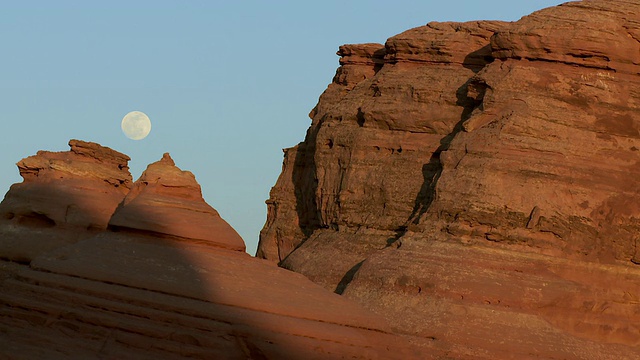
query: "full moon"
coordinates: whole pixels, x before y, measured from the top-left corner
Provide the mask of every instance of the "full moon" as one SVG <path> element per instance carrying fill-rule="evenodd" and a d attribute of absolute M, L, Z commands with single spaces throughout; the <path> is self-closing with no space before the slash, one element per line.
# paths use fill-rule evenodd
<path fill-rule="evenodd" d="M 121 126 L 122 130 L 127 137 L 133 140 L 141 140 L 145 138 L 150 132 L 151 128 L 151 122 L 149 118 L 145 113 L 138 111 L 132 111 L 125 115 L 121 122 Z"/>

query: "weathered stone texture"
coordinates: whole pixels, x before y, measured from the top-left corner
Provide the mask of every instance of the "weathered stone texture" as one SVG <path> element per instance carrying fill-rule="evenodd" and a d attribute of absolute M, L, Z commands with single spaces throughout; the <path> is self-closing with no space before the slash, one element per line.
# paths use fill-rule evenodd
<path fill-rule="evenodd" d="M 202 197 L 200 187 L 192 173 L 180 170 L 168 154 L 150 166 L 132 186 L 126 163 L 130 158 L 96 144 L 71 141 L 72 151 L 60 153 L 41 152 L 18 163 L 25 182 L 13 186 L 0 208 L 13 215 L 3 221 L 0 236 L 0 358 L 23 359 L 115 358 L 120 359 L 334 359 L 339 358 L 384 359 L 425 358 L 423 354 L 392 332 L 385 320 L 352 301 L 332 293 L 302 276 L 246 254 L 243 240 Z M 76 206 L 83 218 L 61 216 L 69 206 Z M 84 202 L 84 196 L 91 197 L 92 202 Z M 32 191 L 36 184 L 42 192 Z M 98 224 L 89 230 L 84 227 Z"/>
<path fill-rule="evenodd" d="M 640 2 L 592 0 L 570 3 L 536 12 L 516 22 L 431 23 L 390 38 L 379 52 L 351 45 L 341 48 L 341 68 L 311 113 L 312 123 L 303 142 L 286 153 L 283 173 L 270 194 L 268 219 L 262 232 L 258 255 L 302 274 L 333 291 L 356 300 L 387 318 L 394 329 L 436 356 L 456 358 L 636 358 L 640 352 L 639 311 L 638 233 L 640 229 L 640 116 L 640 36 Z M 343 81 L 342 73 L 359 74 Z M 349 62 L 355 52 L 359 61 Z"/>

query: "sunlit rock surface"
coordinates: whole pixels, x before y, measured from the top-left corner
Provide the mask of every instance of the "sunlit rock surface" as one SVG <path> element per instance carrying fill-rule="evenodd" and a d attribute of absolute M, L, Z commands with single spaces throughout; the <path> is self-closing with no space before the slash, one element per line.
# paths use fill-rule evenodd
<path fill-rule="evenodd" d="M 385 45 L 347 45 L 340 48 L 340 69 L 311 114 L 312 122 L 304 141 L 285 152 L 283 171 L 268 199 L 268 219 L 263 229 L 257 255 L 302 274 L 333 291 L 357 301 L 386 318 L 394 330 L 438 358 L 474 359 L 521 358 L 603 359 L 636 359 L 640 353 L 640 256 L 637 243 L 640 226 L 640 178 L 637 165 L 640 159 L 640 2 L 595 0 L 574 2 L 536 12 L 516 22 L 431 23 L 389 38 Z"/>
<path fill-rule="evenodd" d="M 246 254 L 243 240 L 201 196 L 200 188 L 193 174 L 177 168 L 168 154 L 148 168 L 133 185 L 127 167 L 128 157 L 96 144 L 71 141 L 72 151 L 65 153 L 41 153 L 18 164 L 25 181 L 12 187 L 0 209 L 14 215 L 4 218 L 0 242 L 0 358 L 17 359 L 168 359 L 189 358 L 212 359 L 403 359 L 424 357 L 404 339 L 393 334 L 385 320 L 352 301 L 326 290 L 302 276 Z M 66 208 L 75 207 L 81 213 L 76 217 L 63 216 Z M 59 240 L 52 244 L 52 236 Z"/>

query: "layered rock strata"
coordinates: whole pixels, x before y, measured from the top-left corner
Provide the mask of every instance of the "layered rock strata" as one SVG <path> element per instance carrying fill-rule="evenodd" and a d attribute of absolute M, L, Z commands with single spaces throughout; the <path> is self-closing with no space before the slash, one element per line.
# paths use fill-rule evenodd
<path fill-rule="evenodd" d="M 0 358 L 43 359 L 91 358 L 156 359 L 200 358 L 205 359 L 323 359 L 348 358 L 375 359 L 424 357 L 400 338 L 392 334 L 384 320 L 351 301 L 327 291 L 300 275 L 279 268 L 266 261 L 253 258 L 244 252 L 244 243 L 234 230 L 202 199 L 200 188 L 192 174 L 176 167 L 169 155 L 165 154 L 161 160 L 150 165 L 129 191 L 119 205 L 104 204 L 114 211 L 101 230 L 67 245 L 48 249 L 20 262 L 10 261 L 4 252 L 0 254 Z M 84 168 L 87 172 L 74 174 L 87 181 L 99 172 L 100 166 L 74 162 L 80 158 L 70 157 L 65 164 L 71 169 Z M 40 242 L 49 242 L 49 237 L 35 232 L 25 232 L 31 239 L 18 245 L 27 247 Z M 47 216 L 58 213 L 56 206 L 67 206 L 74 198 L 47 202 Z M 64 180 L 53 176 L 47 183 L 54 190 L 59 188 Z M 56 221 L 48 230 L 53 234 L 66 224 L 51 215 Z M 0 237 L 0 249 L 14 238 L 3 233 Z M 89 219 L 107 210 L 100 208 L 94 215 L 91 208 L 84 208 Z M 47 158 L 58 158 L 65 154 L 47 154 Z M 82 194 L 82 188 L 74 188 L 72 192 Z M 24 201 L 32 200 L 22 192 Z M 10 193 L 21 187 L 15 185 Z"/>
<path fill-rule="evenodd" d="M 191 172 L 179 170 L 167 152 L 161 160 L 150 165 L 137 181 L 111 218 L 109 225 L 116 229 L 133 229 L 152 232 L 162 235 L 184 238 L 232 250 L 245 251 L 245 245 L 243 240 L 231 226 L 222 219 L 216 210 L 206 203 L 202 197 L 200 186 Z"/>
<path fill-rule="evenodd" d="M 432 23 L 394 36 L 376 51 L 367 50 L 373 45 L 350 45 L 340 48 L 341 68 L 311 113 L 312 121 L 304 142 L 286 151 L 283 171 L 268 200 L 269 213 L 256 254 L 302 274 L 329 289 L 354 299 L 387 318 L 394 329 L 438 356 L 456 358 L 636 358 L 640 351 L 638 300 L 640 296 L 637 239 L 640 216 L 637 164 L 640 159 L 639 94 L 634 90 L 640 86 L 640 44 L 638 35 L 640 6 L 637 2 L 593 0 L 569 3 L 540 11 L 515 22 Z"/>
<path fill-rule="evenodd" d="M 342 46 L 339 51 L 341 67 L 311 114 L 312 121 L 305 142 L 285 151 L 285 160 L 283 172 L 271 193 L 267 223 L 262 232 L 258 256 L 281 261 L 315 229 L 326 228 L 337 230 L 368 228 L 396 231 L 405 227 L 408 220 L 416 216 L 430 196 L 428 189 L 420 189 L 424 181 L 435 176 L 439 169 L 438 155 L 446 146 L 461 119 L 466 118 L 477 105 L 477 101 L 468 97 L 466 87 L 469 80 L 490 59 L 489 38 L 503 24 L 498 22 L 475 22 L 462 24 L 451 23 L 433 24 L 406 32 L 390 39 L 385 46 L 371 44 Z"/>

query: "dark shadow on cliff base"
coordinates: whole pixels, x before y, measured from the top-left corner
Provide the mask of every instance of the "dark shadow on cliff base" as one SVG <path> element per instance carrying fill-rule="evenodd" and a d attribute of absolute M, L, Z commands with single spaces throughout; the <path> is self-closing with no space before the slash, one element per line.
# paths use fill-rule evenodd
<path fill-rule="evenodd" d="M 19 215 L 8 211 L 0 215 L 3 226 L 35 236 L 31 241 L 49 241 L 51 235 L 60 236 L 71 232 L 78 236 L 70 242 L 57 244 L 52 248 L 47 247 L 32 261 L 0 260 L 0 309 L 0 356 L 27 358 L 99 358 L 140 359 L 145 358 L 250 359 L 295 358 L 296 351 L 280 335 L 267 330 L 271 328 L 263 313 L 227 303 L 236 290 L 219 290 L 250 274 L 239 273 L 219 284 L 215 280 L 229 275 L 229 268 L 223 268 L 225 263 L 260 261 L 238 251 L 212 248 L 213 259 L 225 260 L 220 264 L 213 262 L 203 265 L 203 257 L 194 263 L 192 240 L 151 232 L 118 227 L 98 230 L 91 226 L 87 228 L 57 223 L 46 214 L 39 213 Z M 71 192 L 65 195 L 71 204 L 83 204 L 77 193 Z M 263 287 L 254 289 L 254 295 L 270 291 L 271 284 L 265 283 Z M 143 210 L 134 215 L 141 224 L 149 219 Z M 18 269 L 15 273 L 4 274 L 5 268 Z M 0 232 L 0 241 L 6 241 L 7 233 Z M 158 223 L 157 212 L 149 222 Z M 61 189 L 57 186 L 54 190 L 59 198 Z M 240 273 L 244 266 L 235 266 Z"/>

